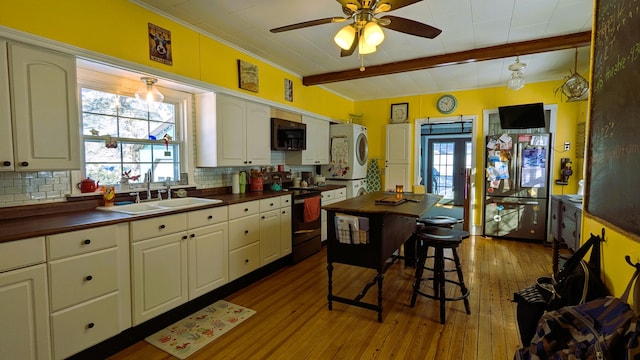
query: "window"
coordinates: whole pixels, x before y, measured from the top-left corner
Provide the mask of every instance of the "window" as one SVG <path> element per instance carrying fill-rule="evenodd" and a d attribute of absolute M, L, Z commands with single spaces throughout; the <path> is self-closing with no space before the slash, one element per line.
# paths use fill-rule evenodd
<path fill-rule="evenodd" d="M 165 102 L 148 106 L 139 103 L 135 97 L 115 94 L 110 92 L 81 87 L 81 94 L 85 175 L 104 184 L 119 184 L 124 173 L 129 175 L 132 183 L 144 181 L 144 175 L 150 168 L 153 182 L 161 182 L 168 179 L 175 181 L 180 178 L 181 166 L 181 151 L 183 150 L 180 103 L 172 103 L 165 98 Z"/>

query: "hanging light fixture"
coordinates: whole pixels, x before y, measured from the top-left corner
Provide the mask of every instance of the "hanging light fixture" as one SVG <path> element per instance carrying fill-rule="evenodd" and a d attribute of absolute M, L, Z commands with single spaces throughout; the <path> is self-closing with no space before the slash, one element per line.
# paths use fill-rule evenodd
<path fill-rule="evenodd" d="M 558 88 L 553 93 L 557 95 L 558 92 L 560 92 L 567 97 L 567 102 L 576 101 L 586 100 L 587 94 L 588 96 L 589 85 L 588 81 L 577 72 L 578 49 L 576 47 L 574 62 L 574 71 L 570 71 L 571 75 L 565 78 L 565 82 Z"/>
<path fill-rule="evenodd" d="M 144 84 L 136 91 L 135 96 L 138 101 L 149 105 L 153 103 L 160 103 L 164 101 L 164 97 L 160 91 L 153 85 L 157 83 L 157 79 L 149 77 L 141 77 L 140 79 Z"/>
<path fill-rule="evenodd" d="M 343 50 L 350 50 L 354 41 L 358 40 L 358 55 L 364 55 L 373 53 L 376 51 L 376 47 L 382 43 L 385 37 L 381 27 L 377 23 L 375 20 L 368 19 L 364 19 L 344 27 L 338 31 L 334 38 L 334 42 Z"/>
<path fill-rule="evenodd" d="M 507 87 L 511 90 L 516 91 L 524 87 L 525 83 L 525 78 L 522 72 L 526 67 L 526 63 L 521 63 L 519 60 L 519 56 L 517 56 L 515 62 L 507 67 L 511 72 L 510 78 L 507 81 Z"/>

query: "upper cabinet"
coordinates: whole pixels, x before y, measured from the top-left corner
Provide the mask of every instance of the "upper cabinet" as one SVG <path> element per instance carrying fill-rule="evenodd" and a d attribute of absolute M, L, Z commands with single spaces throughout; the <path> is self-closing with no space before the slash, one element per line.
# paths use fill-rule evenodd
<path fill-rule="evenodd" d="M 306 132 L 306 150 L 298 151 L 286 151 L 286 163 L 294 165 L 320 165 L 329 163 L 329 147 L 330 125 L 328 121 L 323 120 L 303 115 L 302 122 L 307 125 Z"/>
<path fill-rule="evenodd" d="M 34 47 L 0 41 L 0 157 L 0 171 L 64 170 L 80 168 L 79 131 L 80 126 L 76 76 L 76 62 L 73 56 Z"/>
<path fill-rule="evenodd" d="M 209 93 L 198 95 L 197 99 L 198 119 L 197 139 L 198 145 L 197 166 L 209 167 L 222 166 L 240 166 L 269 165 L 271 161 L 270 138 L 270 110 L 268 106 L 227 95 Z M 217 144 L 212 143 L 215 138 Z"/>

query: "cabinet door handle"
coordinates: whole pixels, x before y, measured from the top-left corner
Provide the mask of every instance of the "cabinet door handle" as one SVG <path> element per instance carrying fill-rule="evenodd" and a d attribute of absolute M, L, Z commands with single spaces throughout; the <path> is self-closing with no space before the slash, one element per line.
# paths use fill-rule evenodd
<path fill-rule="evenodd" d="M 266 219 L 266 217 L 264 216 L 262 216 L 262 219 Z"/>
<path fill-rule="evenodd" d="M 30 166 L 29 165 L 29 163 L 25 161 L 23 161 L 22 163 L 21 161 L 21 166 L 26 167 Z"/>
<path fill-rule="evenodd" d="M 83 242 L 84 245 L 89 245 L 91 242 L 91 240 L 89 239 L 85 239 Z"/>
<path fill-rule="evenodd" d="M 208 220 L 212 220 L 213 218 L 212 214 L 211 216 L 210 214 L 207 218 Z"/>
<path fill-rule="evenodd" d="M 186 240 L 188 238 L 185 234 L 182 238 L 184 240 Z"/>
<path fill-rule="evenodd" d="M 245 230 L 245 235 L 249 233 L 249 231 L 247 230 Z"/>
<path fill-rule="evenodd" d="M 91 329 L 92 328 L 96 325 L 92 322 L 88 324 L 87 323 L 87 328 Z"/>
<path fill-rule="evenodd" d="M 3 164 L 3 166 L 11 166 L 11 162 L 9 161 L 4 161 Z"/>
<path fill-rule="evenodd" d="M 190 234 L 190 237 L 193 238 L 195 237 L 195 234 Z"/>
<path fill-rule="evenodd" d="M 283 209 L 282 214 L 286 214 L 286 211 L 284 210 Z"/>
<path fill-rule="evenodd" d="M 167 227 L 163 224 L 162 223 L 159 227 L 160 230 L 161 228 L 161 230 L 166 228 Z"/>
<path fill-rule="evenodd" d="M 86 281 L 90 281 L 94 278 L 90 275 L 87 275 L 85 278 Z"/>
<path fill-rule="evenodd" d="M 247 212 L 250 210 L 247 208 L 245 208 L 244 211 Z"/>
<path fill-rule="evenodd" d="M 245 263 L 248 264 L 249 263 L 249 259 L 245 259 Z"/>

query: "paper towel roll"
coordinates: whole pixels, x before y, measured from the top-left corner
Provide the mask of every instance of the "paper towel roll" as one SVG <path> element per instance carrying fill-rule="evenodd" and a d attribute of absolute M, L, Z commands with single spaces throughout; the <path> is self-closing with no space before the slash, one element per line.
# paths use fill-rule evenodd
<path fill-rule="evenodd" d="M 239 173 L 237 172 L 232 174 L 232 193 L 235 194 L 240 194 Z"/>

